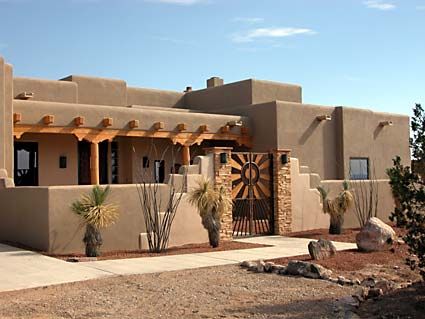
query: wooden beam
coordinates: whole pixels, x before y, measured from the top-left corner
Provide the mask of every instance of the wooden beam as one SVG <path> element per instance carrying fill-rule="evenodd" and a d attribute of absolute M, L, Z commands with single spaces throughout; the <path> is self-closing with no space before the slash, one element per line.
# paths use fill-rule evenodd
<path fill-rule="evenodd" d="M 22 118 L 22 114 L 20 113 L 14 113 L 13 116 L 13 121 L 15 124 L 21 122 Z"/>
<path fill-rule="evenodd" d="M 113 125 L 113 119 L 109 117 L 105 118 L 104 118 L 102 123 L 104 127 L 108 127 Z"/>
<path fill-rule="evenodd" d="M 49 125 L 54 123 L 54 116 L 52 115 L 45 115 L 43 118 L 43 122 L 45 125 Z"/>
<path fill-rule="evenodd" d="M 182 150 L 182 164 L 185 165 L 190 165 L 190 146 L 186 145 L 183 145 Z"/>
<path fill-rule="evenodd" d="M 155 123 L 154 124 L 154 129 L 157 131 L 163 129 L 164 129 L 165 125 L 164 126 L 164 122 L 157 122 Z"/>
<path fill-rule="evenodd" d="M 186 131 L 188 127 L 186 123 L 180 123 L 179 125 L 178 123 L 177 129 L 178 127 L 178 131 L 183 132 L 181 131 Z"/>
<path fill-rule="evenodd" d="M 80 140 L 84 139 L 89 141 L 100 142 L 107 140 L 111 140 L 117 136 L 137 137 L 156 138 L 162 138 L 171 139 L 174 144 L 188 145 L 199 144 L 206 140 L 230 140 L 235 141 L 240 145 L 245 145 L 249 147 L 252 145 L 252 141 L 251 136 L 232 133 L 228 133 L 224 134 L 220 132 L 186 132 L 164 131 L 142 130 L 134 130 L 124 129 L 120 130 L 114 129 L 88 128 L 84 127 L 66 126 L 65 127 L 55 126 L 32 125 L 14 124 L 14 136 L 18 138 L 23 134 L 28 133 L 64 134 L 70 134 L 74 135 Z"/>
<path fill-rule="evenodd" d="M 84 125 L 85 122 L 85 118 L 81 116 L 79 116 L 74 119 L 74 123 L 76 126 L 80 126 Z"/>
<path fill-rule="evenodd" d="M 209 126 L 207 125 L 201 125 L 200 128 L 201 133 L 204 133 L 209 132 Z"/>
<path fill-rule="evenodd" d="M 94 185 L 99 185 L 100 183 L 99 170 L 99 147 L 98 143 L 93 143 L 92 141 L 91 145 L 90 164 L 91 184 Z"/>
<path fill-rule="evenodd" d="M 138 128 L 139 126 L 139 120 L 132 120 L 130 121 L 129 122 L 129 126 L 131 129 Z"/>
<path fill-rule="evenodd" d="M 224 133 L 225 134 L 230 132 L 230 126 L 228 125 L 226 125 L 221 128 L 221 133 Z"/>

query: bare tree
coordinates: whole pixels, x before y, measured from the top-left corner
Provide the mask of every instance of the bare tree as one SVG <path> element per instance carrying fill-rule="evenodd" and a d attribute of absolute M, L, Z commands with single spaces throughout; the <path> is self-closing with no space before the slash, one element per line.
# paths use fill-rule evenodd
<path fill-rule="evenodd" d="M 184 173 L 181 181 L 176 182 L 175 175 L 171 174 L 167 185 L 162 182 L 158 177 L 158 166 L 164 161 L 167 154 L 171 152 L 172 169 L 174 173 L 176 165 L 175 156 L 180 151 L 180 147 L 170 146 L 165 147 L 164 151 L 159 151 L 152 138 L 147 156 L 139 157 L 134 147 L 133 150 L 138 164 L 137 169 L 138 175 L 137 188 L 145 225 L 149 250 L 151 252 L 159 253 L 167 249 L 172 225 L 184 192 L 185 188 L 186 173 Z M 152 167 L 149 162 L 153 159 L 157 161 Z M 168 188 L 167 192 L 163 191 L 164 187 Z"/>
<path fill-rule="evenodd" d="M 352 190 L 354 197 L 354 204 L 356 217 L 361 227 L 364 227 L 368 220 L 373 217 L 377 217 L 379 200 L 379 186 L 378 182 L 376 178 L 375 170 L 373 167 L 371 177 L 371 179 L 362 179 L 350 181 L 350 187 Z"/>

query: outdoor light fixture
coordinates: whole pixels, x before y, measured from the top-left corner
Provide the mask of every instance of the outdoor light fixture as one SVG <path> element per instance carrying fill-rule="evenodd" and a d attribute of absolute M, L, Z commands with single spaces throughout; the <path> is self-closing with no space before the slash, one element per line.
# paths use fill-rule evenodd
<path fill-rule="evenodd" d="M 60 156 L 59 159 L 59 167 L 60 169 L 64 169 L 67 168 L 67 157 L 65 156 Z"/>
<path fill-rule="evenodd" d="M 228 154 L 226 153 L 220 153 L 220 163 L 223 164 L 227 164 L 228 162 Z"/>
<path fill-rule="evenodd" d="M 393 126 L 393 122 L 391 121 L 383 121 L 378 124 L 383 127 L 386 126 Z"/>
<path fill-rule="evenodd" d="M 286 154 L 282 154 L 281 157 L 281 163 L 282 165 L 286 165 L 288 162 L 288 155 Z"/>
<path fill-rule="evenodd" d="M 319 115 L 321 116 L 317 116 L 316 119 L 321 122 L 322 121 L 331 121 L 332 119 L 333 118 L 329 115 Z"/>
<path fill-rule="evenodd" d="M 239 127 L 243 126 L 243 122 L 240 120 L 235 120 L 233 121 L 229 121 L 227 124 L 228 126 L 233 127 Z"/>

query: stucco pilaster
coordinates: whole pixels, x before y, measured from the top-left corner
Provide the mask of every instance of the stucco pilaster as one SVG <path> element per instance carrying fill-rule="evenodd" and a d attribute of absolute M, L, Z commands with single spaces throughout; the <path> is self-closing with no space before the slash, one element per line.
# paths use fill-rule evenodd
<path fill-rule="evenodd" d="M 279 235 L 283 235 L 291 231 L 292 227 L 292 211 L 291 188 L 291 164 L 290 157 L 291 153 L 290 150 L 273 150 L 273 175 L 274 181 L 273 185 L 274 197 L 274 234 Z M 286 155 L 286 163 L 283 164 L 282 157 Z"/>
<path fill-rule="evenodd" d="M 232 147 L 215 147 L 205 149 L 205 154 L 213 157 L 214 167 L 214 180 L 213 180 L 215 187 L 224 187 L 230 199 L 232 195 L 231 165 L 230 163 Z M 221 240 L 232 240 L 233 238 L 232 234 L 233 230 L 232 207 L 222 215 L 221 222 Z M 221 158 L 222 153 L 226 154 L 227 159 L 227 163 L 222 163 Z"/>

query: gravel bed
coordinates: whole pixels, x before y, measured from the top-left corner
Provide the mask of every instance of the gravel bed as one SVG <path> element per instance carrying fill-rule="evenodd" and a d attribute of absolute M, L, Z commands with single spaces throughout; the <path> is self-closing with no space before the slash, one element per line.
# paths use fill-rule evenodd
<path fill-rule="evenodd" d="M 326 281 L 248 272 L 238 266 L 221 266 L 200 269 L 131 276 L 123 276 L 13 292 L 0 293 L 0 318 L 85 318 L 240 318 L 337 318 L 338 299 L 353 294 L 353 288 L 340 286 Z"/>

